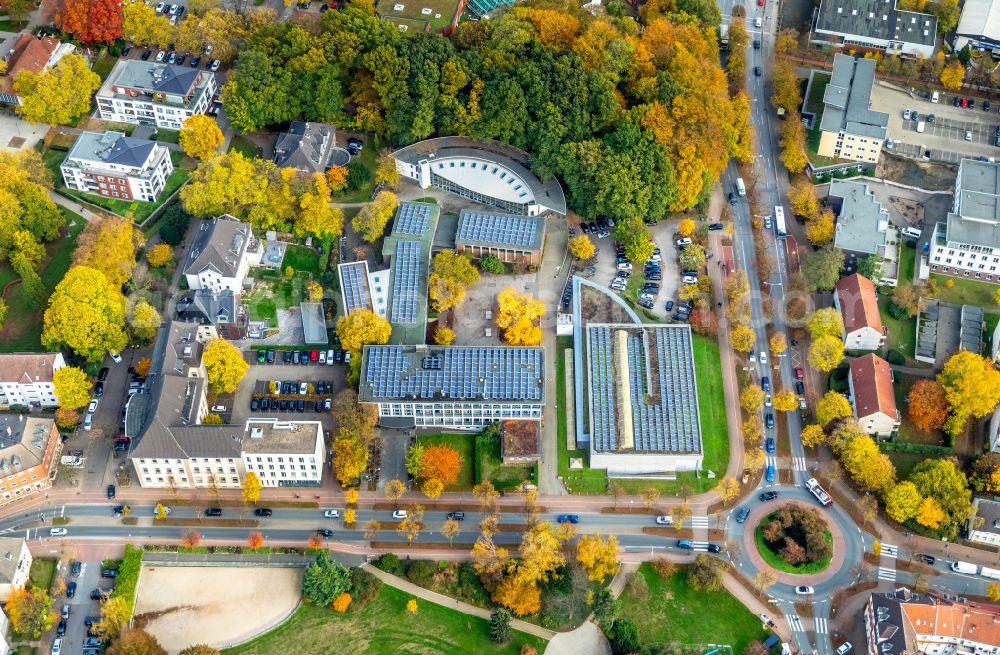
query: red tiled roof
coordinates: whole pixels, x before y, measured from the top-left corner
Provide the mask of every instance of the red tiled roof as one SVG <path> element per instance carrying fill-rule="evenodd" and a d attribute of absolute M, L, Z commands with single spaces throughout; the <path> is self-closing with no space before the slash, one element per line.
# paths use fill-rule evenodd
<path fill-rule="evenodd" d="M 59 40 L 52 37 L 37 38 L 29 34 L 22 34 L 14 45 L 13 52 L 8 63 L 8 75 L 12 77 L 18 72 L 25 70 L 35 72 L 40 72 L 48 61 L 59 45 Z"/>
<path fill-rule="evenodd" d="M 880 333 L 884 332 L 877 304 L 877 298 L 875 288 L 872 281 L 856 273 L 840 280 L 836 287 L 836 291 L 846 332 L 848 334 L 864 327 L 870 327 Z"/>
<path fill-rule="evenodd" d="M 897 413 L 891 373 L 889 365 L 885 360 L 873 354 L 869 354 L 851 361 L 850 368 L 854 391 L 854 402 L 858 419 L 880 412 L 895 418 Z"/>

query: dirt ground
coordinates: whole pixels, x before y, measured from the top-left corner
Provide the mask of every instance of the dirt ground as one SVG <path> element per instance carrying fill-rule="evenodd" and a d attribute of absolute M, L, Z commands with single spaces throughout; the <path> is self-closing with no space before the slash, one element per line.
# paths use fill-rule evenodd
<path fill-rule="evenodd" d="M 297 607 L 301 594 L 302 569 L 272 568 L 237 568 L 148 566 L 143 569 L 140 579 L 135 615 L 135 624 L 153 634 L 166 651 L 172 655 L 191 645 L 204 644 L 220 649 L 243 642 L 268 630 L 282 621 Z"/>
<path fill-rule="evenodd" d="M 957 168 L 949 165 L 926 162 L 920 162 L 892 155 L 884 150 L 876 170 L 876 177 L 891 180 L 895 182 L 928 190 L 953 190 Z"/>

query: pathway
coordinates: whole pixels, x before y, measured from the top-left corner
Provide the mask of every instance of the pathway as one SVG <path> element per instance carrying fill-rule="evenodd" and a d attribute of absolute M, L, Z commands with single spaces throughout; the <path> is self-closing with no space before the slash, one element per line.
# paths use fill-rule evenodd
<path fill-rule="evenodd" d="M 102 217 L 82 205 L 78 202 L 67 198 L 57 193 L 49 188 L 48 192 L 50 199 L 56 204 L 64 207 L 82 216 L 86 221 L 91 222 L 102 220 Z"/>

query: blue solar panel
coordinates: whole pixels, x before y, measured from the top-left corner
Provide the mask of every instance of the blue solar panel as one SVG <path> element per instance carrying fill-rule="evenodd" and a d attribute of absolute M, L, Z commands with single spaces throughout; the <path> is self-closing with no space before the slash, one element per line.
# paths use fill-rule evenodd
<path fill-rule="evenodd" d="M 392 323 L 413 325 L 417 323 L 417 314 L 419 285 L 418 280 L 420 265 L 421 241 L 400 240 L 397 244 L 396 254 L 392 262 L 393 276 L 392 297 L 390 319 Z"/>
<path fill-rule="evenodd" d="M 340 267 L 341 283 L 345 301 L 345 312 L 349 313 L 355 309 L 365 309 L 370 308 L 366 289 L 367 281 L 365 273 L 365 265 L 361 263 L 354 263 Z"/>
<path fill-rule="evenodd" d="M 526 247 L 535 245 L 539 219 L 527 217 L 488 213 L 480 213 L 467 210 L 463 210 L 460 215 L 459 224 L 456 233 L 456 242 L 464 241 Z"/>
<path fill-rule="evenodd" d="M 407 346 L 371 346 L 366 351 L 366 367 L 363 373 L 363 384 L 367 386 L 374 400 L 395 399 L 418 400 L 541 401 L 543 368 L 541 348 L 443 348 L 437 351 L 440 357 L 440 364 L 430 369 L 424 367 L 426 357 Z"/>
<path fill-rule="evenodd" d="M 423 236 L 427 229 L 432 209 L 429 205 L 417 203 L 401 203 L 398 208 L 396 219 L 393 231 L 394 234 L 417 236 Z"/>

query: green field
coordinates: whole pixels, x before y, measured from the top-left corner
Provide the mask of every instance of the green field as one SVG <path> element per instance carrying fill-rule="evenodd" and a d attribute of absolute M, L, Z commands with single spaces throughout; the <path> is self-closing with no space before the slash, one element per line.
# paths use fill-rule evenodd
<path fill-rule="evenodd" d="M 295 272 L 310 273 L 317 276 L 319 272 L 319 256 L 315 249 L 302 246 L 289 245 L 286 250 L 282 264 L 283 268 L 291 266 Z"/>
<path fill-rule="evenodd" d="M 360 203 L 369 201 L 374 187 L 374 181 L 371 181 L 362 188 L 352 191 L 345 191 L 339 194 L 334 193 L 332 199 L 334 203 Z M 352 157 L 352 162 L 356 162 L 362 164 L 369 172 L 373 180 L 378 157 L 378 152 L 375 144 L 370 143 L 356 156 Z M 372 248 L 374 252 L 379 252 L 381 247 Z"/>
<path fill-rule="evenodd" d="M 40 558 L 33 558 L 29 573 L 29 586 L 34 589 L 38 589 L 49 590 L 55 577 L 57 560 L 53 558 Z"/>
<path fill-rule="evenodd" d="M 635 598 L 626 591 L 621 597 L 621 616 L 636 623 L 641 644 L 662 643 L 678 643 L 691 644 L 706 643 L 730 645 L 733 653 L 742 654 L 751 641 L 766 639 L 768 634 L 762 627 L 760 620 L 727 591 L 707 592 L 694 590 L 688 585 L 686 572 L 682 569 L 668 579 L 661 578 L 646 562 L 639 570 L 647 581 L 647 593 Z"/>
<path fill-rule="evenodd" d="M 962 304 L 974 305 L 989 309 L 996 306 L 994 297 L 996 292 L 1000 287 L 996 284 L 989 283 L 976 280 L 942 275 L 932 273 L 929 278 L 936 283 L 935 297 L 941 301 Z M 951 288 L 947 287 L 950 280 L 953 284 Z"/>
<path fill-rule="evenodd" d="M 228 152 L 237 151 L 244 155 L 247 158 L 256 158 L 257 146 L 251 141 L 245 137 L 240 135 L 234 135 L 230 142 Z"/>
<path fill-rule="evenodd" d="M 516 655 L 524 643 L 530 644 L 542 654 L 546 642 L 539 638 L 512 631 L 510 644 L 503 647 L 496 646 L 488 638 L 488 621 L 418 599 L 418 612 L 415 616 L 407 612 L 405 607 L 410 596 L 392 587 L 384 586 L 378 599 L 360 610 L 339 614 L 329 609 L 302 604 L 285 623 L 249 643 L 222 651 L 227 655 L 285 655 L 293 652 L 297 655 L 326 655 L 330 653 L 364 653 L 368 655 L 392 655 L 407 653 L 424 655 L 481 654 Z"/>
<path fill-rule="evenodd" d="M 889 313 L 888 309 L 890 298 L 888 294 L 883 294 L 878 299 L 879 312 L 882 322 L 887 329 L 887 344 L 889 348 L 897 350 L 907 357 L 909 366 L 917 362 L 913 360 L 916 338 L 916 317 L 909 317 L 899 320 L 893 318 Z"/>
<path fill-rule="evenodd" d="M 524 481 L 535 482 L 535 466 L 504 466 L 501 457 L 500 439 L 487 440 L 487 443 L 481 445 L 474 436 L 475 452 L 475 474 L 477 483 L 486 480 L 490 480 L 497 489 L 511 489 L 520 486 Z"/>
<path fill-rule="evenodd" d="M 466 491 L 471 490 L 475 483 L 475 434 L 439 434 L 438 435 L 418 436 L 417 443 L 423 446 L 444 445 L 457 451 L 463 460 L 456 484 L 447 488 L 446 491 Z"/>

